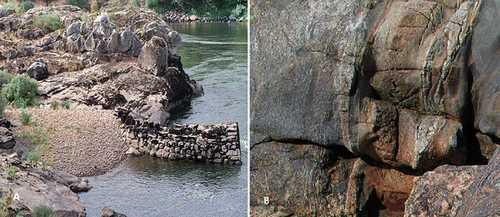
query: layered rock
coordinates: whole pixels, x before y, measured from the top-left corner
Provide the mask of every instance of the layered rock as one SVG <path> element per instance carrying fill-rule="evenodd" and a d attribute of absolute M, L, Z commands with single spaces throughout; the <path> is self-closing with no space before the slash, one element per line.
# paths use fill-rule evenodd
<path fill-rule="evenodd" d="M 491 89 L 490 93 L 494 94 L 494 72 L 483 75 L 473 71 L 476 66 L 473 60 L 478 59 L 481 69 L 493 72 L 495 61 L 488 62 L 494 54 L 494 37 L 486 36 L 496 21 L 486 20 L 487 15 L 497 10 L 493 1 L 339 1 L 326 2 L 312 0 L 280 2 L 252 1 L 251 13 L 255 15 L 250 29 L 251 73 L 250 79 L 252 160 L 252 166 L 261 165 L 252 171 L 251 195 L 254 191 L 259 194 L 252 204 L 253 212 L 262 215 L 274 214 L 319 215 L 364 215 L 369 210 L 380 210 L 369 215 L 403 215 L 405 202 L 413 185 L 411 177 L 445 164 L 483 163 L 483 159 L 495 148 L 495 119 L 492 115 L 481 117 L 486 110 L 494 112 L 493 101 L 479 89 Z M 261 161 L 270 161 L 275 151 L 258 151 L 273 141 L 298 143 L 332 149 L 342 146 L 349 152 L 362 159 L 346 168 L 328 167 L 323 169 L 333 172 L 350 171 L 347 192 L 347 203 L 338 199 L 320 202 L 310 199 L 312 204 L 320 204 L 344 212 L 333 214 L 326 208 L 311 208 L 298 198 L 301 193 L 293 190 L 296 183 L 287 180 L 299 179 L 291 174 L 282 179 L 269 179 L 257 177 L 268 175 L 266 169 L 280 175 L 285 170 L 299 170 L 300 166 L 290 164 L 302 150 L 292 149 L 269 165 Z M 313 183 L 320 182 L 319 177 L 307 176 L 305 194 L 320 198 L 325 196 L 315 192 Z M 396 170 L 407 187 L 402 191 L 394 182 L 397 178 L 379 178 Z M 262 205 L 266 192 L 274 195 L 274 206 Z M 480 46 L 474 52 L 475 40 L 487 41 L 488 46 Z M 311 166 L 330 159 L 314 157 L 314 161 L 308 162 Z M 476 138 L 474 126 L 481 131 L 482 139 Z M 278 186 L 283 189 L 284 194 L 276 194 L 273 189 Z M 477 36 L 472 32 L 479 28 L 483 31 Z M 368 209 L 367 201 L 372 201 L 373 208 Z M 487 56 L 479 51 L 488 50 Z M 474 117 L 480 111 L 479 119 Z M 477 151 L 479 155 L 470 154 Z"/>

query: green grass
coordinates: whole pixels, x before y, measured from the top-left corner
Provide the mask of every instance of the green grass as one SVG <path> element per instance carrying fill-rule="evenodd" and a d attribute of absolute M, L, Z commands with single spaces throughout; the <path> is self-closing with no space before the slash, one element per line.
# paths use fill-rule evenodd
<path fill-rule="evenodd" d="M 67 0 L 67 3 L 70 5 L 76 6 L 81 8 L 82 9 L 89 11 L 90 9 L 90 7 L 89 0 Z"/>
<path fill-rule="evenodd" d="M 31 214 L 32 216 L 33 217 L 56 217 L 56 214 L 54 213 L 52 208 L 46 205 L 41 204 L 41 205 L 36 206 Z"/>
<path fill-rule="evenodd" d="M 34 20 L 33 27 L 40 29 L 42 29 L 45 34 L 52 32 L 56 30 L 64 28 L 64 25 L 59 14 L 55 13 L 51 13 L 49 14 L 43 15 L 39 17 Z"/>
<path fill-rule="evenodd" d="M 19 9 L 20 12 L 25 12 L 33 8 L 34 8 L 34 4 L 32 2 L 28 1 L 25 1 L 21 2 Z"/>
<path fill-rule="evenodd" d="M 51 100 L 51 107 L 53 110 L 57 110 L 58 106 L 59 106 L 59 102 L 57 100 L 53 100 L 52 102 Z"/>
<path fill-rule="evenodd" d="M 19 175 L 17 173 L 19 170 L 16 166 L 10 165 L 8 167 L 7 165 L 6 171 L 8 178 L 9 179 L 13 180 L 19 178 Z"/>
<path fill-rule="evenodd" d="M 19 117 L 22 124 L 23 125 L 28 125 L 30 121 L 30 117 L 31 119 L 32 114 L 27 113 L 23 110 Z"/>

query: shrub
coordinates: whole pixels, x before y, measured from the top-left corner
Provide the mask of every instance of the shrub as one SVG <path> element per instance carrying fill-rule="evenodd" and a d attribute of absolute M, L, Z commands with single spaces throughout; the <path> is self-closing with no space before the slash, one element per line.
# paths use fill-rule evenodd
<path fill-rule="evenodd" d="M 7 84 L 11 82 L 13 76 L 6 70 L 2 70 L 4 71 L 0 71 L 0 86 L 6 85 Z"/>
<path fill-rule="evenodd" d="M 37 206 L 35 206 L 33 211 L 31 215 L 34 217 L 56 217 L 56 216 L 51 207 L 42 204 Z"/>
<path fill-rule="evenodd" d="M 37 82 L 26 74 L 14 77 L 11 82 L 6 85 L 2 90 L 2 95 L 8 103 L 13 102 L 14 100 L 14 105 L 18 108 L 25 108 L 30 105 L 36 105 L 38 100 L 37 101 L 38 86 Z"/>
<path fill-rule="evenodd" d="M 38 164 L 39 161 L 40 163 L 42 159 L 41 158 L 39 154 L 33 149 L 31 150 L 30 151 L 26 153 L 26 160 L 31 163 L 34 164 Z"/>
<path fill-rule="evenodd" d="M 21 121 L 22 124 L 25 125 L 29 124 L 31 116 L 32 115 L 24 112 L 26 111 L 22 111 L 22 112 L 19 117 Z"/>
<path fill-rule="evenodd" d="M 70 109 L 71 100 L 67 100 L 62 102 L 62 106 L 66 109 Z"/>
<path fill-rule="evenodd" d="M 34 6 L 34 4 L 32 2 L 28 1 L 23 1 L 20 5 L 20 10 L 21 12 L 25 12 L 33 8 Z"/>
<path fill-rule="evenodd" d="M 7 166 L 6 170 L 8 178 L 12 180 L 15 179 L 16 179 L 20 176 L 16 173 L 18 172 L 18 168 L 16 166 L 10 165 L 8 166 Z"/>
<path fill-rule="evenodd" d="M 158 3 L 159 5 L 158 0 L 145 0 L 145 4 L 146 8 L 151 9 L 155 9 L 158 5 Z"/>
<path fill-rule="evenodd" d="M 14 1 L 10 1 L 6 2 L 3 6 L 3 9 L 8 12 L 11 13 L 16 13 L 19 9 L 17 3 Z"/>
<path fill-rule="evenodd" d="M 51 13 L 49 14 L 43 15 L 34 20 L 33 26 L 39 29 L 42 29 L 45 34 L 52 32 L 59 29 L 64 28 L 64 26 L 60 15 L 55 13 Z"/>
<path fill-rule="evenodd" d="M 88 11 L 89 9 L 89 0 L 68 0 L 67 3 L 74 6 L 81 7 L 79 8 L 84 9 Z"/>
<path fill-rule="evenodd" d="M 59 106 L 59 102 L 57 100 L 53 100 L 52 102 L 51 100 L 51 107 L 53 110 L 57 110 L 58 106 Z"/>

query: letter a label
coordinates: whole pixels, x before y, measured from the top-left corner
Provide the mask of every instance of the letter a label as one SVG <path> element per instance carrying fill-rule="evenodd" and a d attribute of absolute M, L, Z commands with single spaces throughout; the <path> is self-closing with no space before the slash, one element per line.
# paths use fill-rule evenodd
<path fill-rule="evenodd" d="M 19 201 L 20 199 L 19 194 L 17 193 L 15 193 L 13 200 L 15 200 Z"/>

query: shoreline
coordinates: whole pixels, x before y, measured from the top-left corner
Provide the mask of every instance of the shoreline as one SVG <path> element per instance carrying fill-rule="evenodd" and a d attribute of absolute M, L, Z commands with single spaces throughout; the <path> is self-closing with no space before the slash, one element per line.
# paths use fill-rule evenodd
<path fill-rule="evenodd" d="M 42 109 L 31 108 L 25 109 L 26 113 L 32 114 L 30 124 L 26 125 L 21 124 L 18 117 L 21 112 L 20 109 L 5 110 L 5 118 L 13 122 L 14 126 L 13 131 L 16 139 L 24 145 L 27 149 L 31 148 L 30 136 L 35 137 L 45 134 L 45 137 L 52 146 L 43 158 L 52 169 L 66 172 L 79 177 L 97 176 L 108 172 L 117 167 L 126 157 L 125 153 L 128 147 L 125 143 L 119 131 L 119 120 L 114 116 L 112 111 L 106 110 L 100 110 L 86 111 L 82 109 L 73 107 L 69 110 L 63 109 L 53 110 L 50 108 L 40 108 Z"/>

